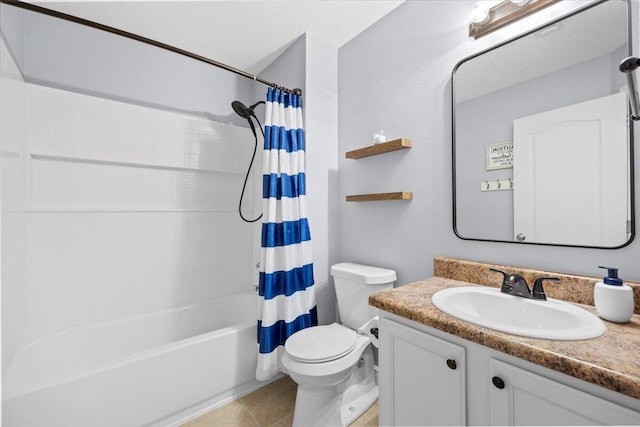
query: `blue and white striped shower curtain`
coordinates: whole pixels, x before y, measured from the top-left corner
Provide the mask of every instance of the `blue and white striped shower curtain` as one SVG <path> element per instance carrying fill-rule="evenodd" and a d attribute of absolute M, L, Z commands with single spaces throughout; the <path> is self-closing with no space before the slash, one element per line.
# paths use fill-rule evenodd
<path fill-rule="evenodd" d="M 280 359 L 286 339 L 298 330 L 317 325 L 317 317 L 310 235 L 306 206 L 305 165 L 305 145 L 302 118 L 301 97 L 278 89 L 269 88 L 267 95 L 263 160 L 263 209 L 259 287 L 261 301 L 258 317 L 258 344 L 259 350 L 256 377 L 259 381 L 269 379 L 280 370 Z"/>

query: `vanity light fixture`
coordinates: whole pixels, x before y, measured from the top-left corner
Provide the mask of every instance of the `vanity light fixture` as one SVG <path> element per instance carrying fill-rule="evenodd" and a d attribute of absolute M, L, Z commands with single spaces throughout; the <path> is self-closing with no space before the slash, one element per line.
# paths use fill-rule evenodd
<path fill-rule="evenodd" d="M 481 1 L 476 4 L 471 16 L 471 22 L 469 26 L 469 36 L 476 39 L 544 8 L 561 0 L 504 0 L 494 6 L 487 9 L 486 5 L 487 1 Z M 486 9 L 486 14 L 482 14 Z"/>

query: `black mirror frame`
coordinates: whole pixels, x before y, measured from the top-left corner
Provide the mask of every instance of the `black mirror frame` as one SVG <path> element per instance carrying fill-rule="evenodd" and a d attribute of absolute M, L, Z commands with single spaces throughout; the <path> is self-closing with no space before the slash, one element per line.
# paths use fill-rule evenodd
<path fill-rule="evenodd" d="M 458 231 L 456 221 L 457 217 L 456 194 L 456 162 L 455 89 L 455 73 L 462 64 L 469 60 L 534 33 L 545 27 L 549 26 L 601 4 L 609 0 L 600 0 L 575 10 L 534 28 L 520 35 L 460 60 L 453 68 L 451 76 L 451 95 L 452 157 L 452 184 L 453 230 L 455 235 L 462 240 L 531 245 L 597 249 L 620 249 L 632 243 L 635 237 L 635 205 L 634 142 L 633 122 L 630 120 L 629 129 L 629 195 L 631 224 L 630 229 L 630 238 L 623 244 L 613 247 L 591 246 L 535 242 L 527 242 L 511 240 L 499 240 L 464 237 Z M 626 7 L 628 56 L 633 55 L 631 8 L 630 0 L 623 0 Z M 630 107 L 628 107 L 628 117 L 630 117 Z"/>

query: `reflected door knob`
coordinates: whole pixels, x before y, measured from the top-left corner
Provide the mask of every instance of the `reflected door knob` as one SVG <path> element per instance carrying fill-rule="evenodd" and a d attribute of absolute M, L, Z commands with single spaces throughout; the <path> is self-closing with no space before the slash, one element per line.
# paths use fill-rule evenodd
<path fill-rule="evenodd" d="M 516 236 L 516 240 L 519 241 L 524 241 L 526 240 L 526 236 L 523 234 L 517 234 Z"/>

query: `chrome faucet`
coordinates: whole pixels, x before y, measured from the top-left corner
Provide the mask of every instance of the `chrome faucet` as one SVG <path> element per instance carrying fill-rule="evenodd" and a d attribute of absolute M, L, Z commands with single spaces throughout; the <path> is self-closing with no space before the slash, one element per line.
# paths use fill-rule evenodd
<path fill-rule="evenodd" d="M 552 281 L 559 281 L 559 278 L 551 277 L 543 277 L 537 278 L 534 282 L 533 289 L 530 289 L 523 277 L 517 274 L 512 274 L 510 275 L 503 271 L 492 268 L 489 270 L 503 274 L 503 280 L 501 288 L 501 292 L 507 294 L 530 299 L 543 300 L 547 300 L 543 285 L 543 281 L 547 280 Z"/>

